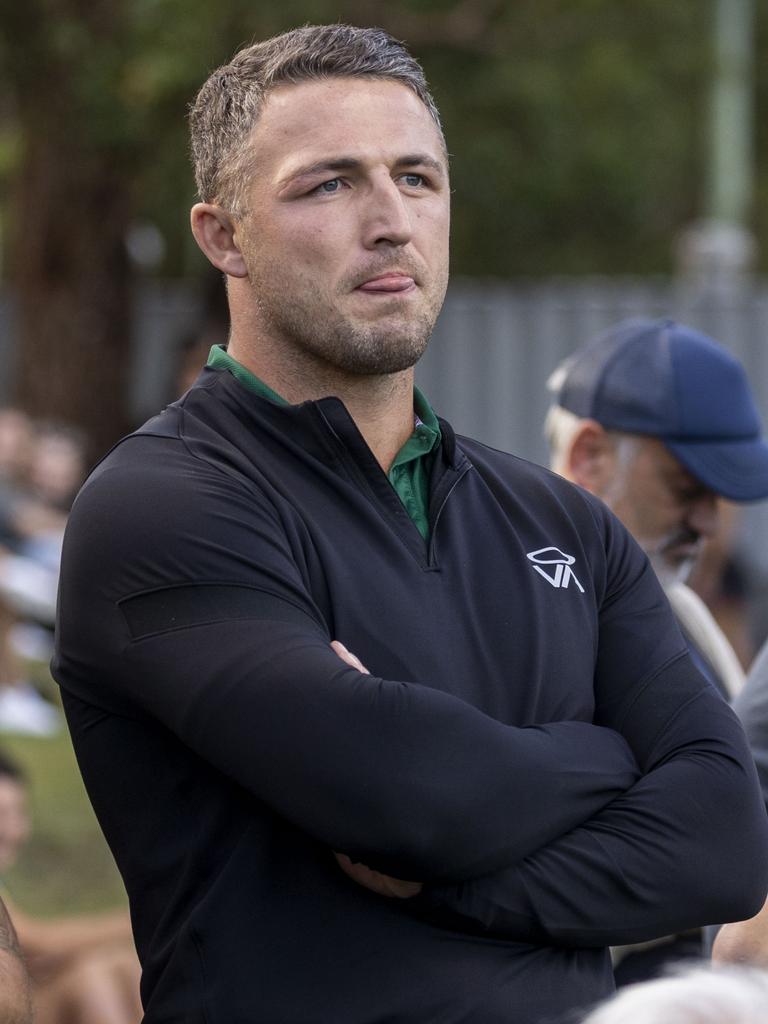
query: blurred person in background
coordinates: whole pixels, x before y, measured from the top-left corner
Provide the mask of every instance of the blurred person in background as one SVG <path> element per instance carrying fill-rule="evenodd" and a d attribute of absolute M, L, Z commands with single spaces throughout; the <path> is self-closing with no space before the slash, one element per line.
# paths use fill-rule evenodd
<path fill-rule="evenodd" d="M 226 343 L 229 330 L 229 313 L 227 302 L 226 287 L 220 274 L 210 264 L 202 282 L 202 307 L 195 326 L 179 337 L 175 345 L 176 361 L 171 387 L 170 402 L 185 393 L 195 382 L 200 372 L 205 365 L 213 346 Z"/>
<path fill-rule="evenodd" d="M 178 359 L 172 387 L 172 400 L 184 394 L 193 385 L 201 370 L 205 365 L 213 345 L 219 344 L 226 339 L 226 331 L 218 334 L 211 333 L 190 333 L 183 336 L 180 340 L 177 347 Z"/>
<path fill-rule="evenodd" d="M 34 437 L 34 426 L 30 417 L 20 409 L 0 406 L 0 545 L 13 549 L 19 541 L 24 525 L 24 518 L 20 506 L 26 487 L 25 479 Z"/>
<path fill-rule="evenodd" d="M 0 554 L 0 733 L 44 737 L 53 736 L 61 730 L 63 724 L 59 710 L 29 679 L 28 663 L 43 658 L 51 624 L 50 607 L 47 599 L 52 585 L 51 574 L 16 556 Z M 28 660 L 25 651 L 36 656 Z M 40 643 L 41 630 L 44 639 Z"/>
<path fill-rule="evenodd" d="M 26 496 L 32 506 L 44 510 L 51 517 L 47 527 L 39 526 L 28 534 L 17 549 L 19 555 L 58 576 L 64 529 L 73 500 L 85 477 L 87 439 L 81 430 L 62 424 L 44 421 L 36 424 L 25 475 Z"/>
<path fill-rule="evenodd" d="M 25 678 L 25 657 L 42 663 L 49 660 L 63 532 L 71 502 L 84 477 L 86 441 L 81 432 L 62 424 L 32 421 L 17 409 L 0 409 L 0 535 L 3 539 L 0 549 L 0 732 L 44 736 L 55 734 L 62 727 L 59 711 Z"/>
<path fill-rule="evenodd" d="M 768 1019 L 768 973 L 758 969 L 740 968 L 712 968 L 703 965 L 693 967 L 671 976 L 626 987 L 614 997 L 584 1018 L 582 1024 L 764 1024 Z"/>
<path fill-rule="evenodd" d="M 734 709 L 742 721 L 756 765 L 766 807 L 768 812 L 768 641 L 765 641 L 750 670 L 744 687 L 734 703 Z M 768 900 L 761 912 L 747 921 L 728 924 L 722 927 L 714 940 L 712 954 L 714 960 L 722 962 L 753 963 L 768 969 Z"/>
<path fill-rule="evenodd" d="M 712 614 L 731 645 L 743 670 L 748 669 L 754 659 L 756 651 L 755 637 L 754 576 L 749 563 L 750 557 L 741 537 L 744 506 L 721 498 L 718 502 L 718 519 L 715 533 L 702 543 L 701 550 L 685 582 L 701 599 Z"/>
<path fill-rule="evenodd" d="M 632 320 L 617 325 L 568 358 L 552 373 L 548 386 L 554 397 L 544 426 L 554 470 L 602 499 L 626 526 L 645 551 L 669 599 L 699 669 L 731 701 L 744 685 L 744 673 L 739 660 L 705 603 L 685 584 L 706 539 L 715 535 L 720 512 L 719 497 L 742 503 L 768 498 L 768 445 L 764 442 L 759 414 L 743 367 L 724 347 L 693 329 L 670 320 Z"/>
<path fill-rule="evenodd" d="M 29 979 L 14 927 L 4 902 L 0 898 L 0 1024 L 32 1024 L 32 1006 Z"/>
<path fill-rule="evenodd" d="M 139 992 L 139 965 L 133 946 L 128 913 L 122 910 L 93 914 L 46 919 L 29 916 L 16 906 L 5 890 L 4 897 L 14 921 L 19 946 L 31 978 L 36 1024 L 137 1024 L 141 1019 Z M 15 863 L 30 833 L 26 786 L 21 769 L 6 755 L 0 753 L 0 878 Z"/>
<path fill-rule="evenodd" d="M 84 478 L 86 469 L 85 458 L 87 439 L 81 430 L 62 424 L 44 421 L 36 425 L 26 467 L 25 479 L 30 499 L 38 502 L 52 512 L 58 511 L 65 515 L 69 512 L 73 500 Z"/>
<path fill-rule="evenodd" d="M 716 533 L 720 496 L 739 502 L 768 498 L 768 452 L 756 406 L 743 367 L 725 348 L 693 329 L 670 320 L 622 322 L 565 360 L 549 378 L 554 400 L 544 424 L 554 470 L 602 499 L 626 526 L 645 551 L 667 595 L 698 667 L 730 701 L 743 687 L 744 675 L 739 660 L 707 607 L 685 582 L 699 555 L 703 541 Z M 616 981 L 621 984 L 654 976 L 666 963 L 703 955 L 702 934 L 697 930 L 638 947 L 614 950 Z"/>
<path fill-rule="evenodd" d="M 19 552 L 27 542 L 45 534 L 63 532 L 69 504 L 49 500 L 49 486 L 58 496 L 63 490 L 57 482 L 66 471 L 80 462 L 76 478 L 70 481 L 71 489 L 68 498 L 70 504 L 84 475 L 83 442 L 78 432 L 66 427 L 39 423 L 20 410 L 12 407 L 2 407 L 0 411 L 0 545 L 13 552 Z M 70 452 L 61 448 L 59 458 L 50 450 L 49 439 L 61 435 L 70 440 Z M 54 481 L 51 486 L 41 478 L 49 473 Z"/>

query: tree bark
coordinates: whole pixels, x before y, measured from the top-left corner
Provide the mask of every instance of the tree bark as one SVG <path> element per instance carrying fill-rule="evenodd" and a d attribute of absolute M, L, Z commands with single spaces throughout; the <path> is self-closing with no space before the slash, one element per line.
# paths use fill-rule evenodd
<path fill-rule="evenodd" d="M 119 63 L 120 3 L 85 5 L 60 0 L 43 8 L 38 0 L 24 0 L 6 22 L 11 38 L 11 50 L 24 55 L 10 63 L 24 148 L 16 181 L 9 251 L 17 301 L 19 350 L 16 401 L 33 416 L 63 421 L 86 430 L 95 456 L 114 442 L 130 426 L 127 407 L 132 283 L 124 241 L 131 214 L 131 177 L 128 150 L 117 126 L 109 125 L 110 117 L 120 119 L 119 96 L 95 96 L 90 79 L 87 83 L 80 67 L 94 55 L 104 64 L 110 54 Z M 61 23 L 80 34 L 81 46 L 61 46 Z M 105 86 L 115 83 L 117 67 L 111 66 Z"/>

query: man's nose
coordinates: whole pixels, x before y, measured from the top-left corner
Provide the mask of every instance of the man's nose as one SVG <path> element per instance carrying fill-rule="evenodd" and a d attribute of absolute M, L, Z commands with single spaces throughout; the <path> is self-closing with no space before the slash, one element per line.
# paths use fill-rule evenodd
<path fill-rule="evenodd" d="M 700 535 L 706 538 L 713 536 L 717 528 L 719 519 L 719 512 L 718 497 L 712 492 L 705 492 L 691 501 L 687 518 L 688 525 Z"/>
<path fill-rule="evenodd" d="M 367 248 L 374 249 L 382 245 L 402 246 L 408 243 L 412 236 L 411 216 L 407 204 L 407 200 L 396 183 L 388 176 L 386 180 L 376 182 L 365 204 L 364 225 L 364 244 Z"/>

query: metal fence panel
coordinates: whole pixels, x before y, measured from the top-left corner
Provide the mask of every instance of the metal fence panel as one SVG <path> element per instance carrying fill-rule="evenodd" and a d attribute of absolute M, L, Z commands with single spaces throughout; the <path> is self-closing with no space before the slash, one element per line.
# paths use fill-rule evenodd
<path fill-rule="evenodd" d="M 559 278 L 540 281 L 484 282 L 457 279 L 452 282 L 430 346 L 417 371 L 417 380 L 436 410 L 461 432 L 538 462 L 547 462 L 542 426 L 547 404 L 546 379 L 561 359 L 611 324 L 628 317 L 671 316 L 709 333 L 739 356 L 747 368 L 764 421 L 768 424 L 768 282 L 757 280 L 729 293 L 700 296 L 681 283 L 667 279 L 587 278 Z M 149 284 L 142 289 L 136 307 L 129 400 L 136 423 L 148 418 L 171 397 L 180 339 L 199 322 L 201 296 L 187 284 Z M 768 502 L 745 510 L 742 547 L 757 577 L 768 580 Z M 16 347 L 11 296 L 0 290 L 0 403 L 12 398 Z M 768 599 L 764 621 L 768 629 Z"/>

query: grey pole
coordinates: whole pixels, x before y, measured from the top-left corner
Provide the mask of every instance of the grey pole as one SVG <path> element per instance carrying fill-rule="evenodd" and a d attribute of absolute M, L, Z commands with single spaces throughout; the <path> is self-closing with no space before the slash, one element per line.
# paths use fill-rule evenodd
<path fill-rule="evenodd" d="M 706 191 L 702 219 L 684 232 L 678 243 L 678 257 L 683 277 L 696 291 L 729 290 L 743 283 L 754 259 L 756 244 L 749 225 L 752 206 L 753 176 L 753 60 L 754 0 L 712 0 L 713 73 L 711 90 L 706 163 L 707 170 Z"/>
<path fill-rule="evenodd" d="M 750 212 L 752 196 L 753 64 L 753 0 L 716 0 L 714 27 L 715 72 L 711 103 L 710 170 L 708 217 L 746 226 Z"/>

